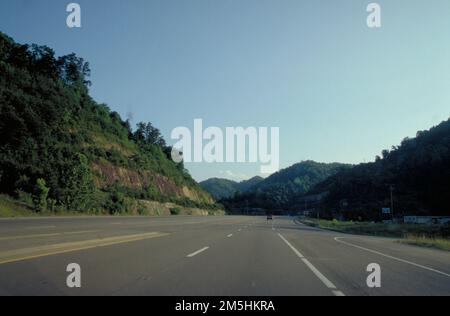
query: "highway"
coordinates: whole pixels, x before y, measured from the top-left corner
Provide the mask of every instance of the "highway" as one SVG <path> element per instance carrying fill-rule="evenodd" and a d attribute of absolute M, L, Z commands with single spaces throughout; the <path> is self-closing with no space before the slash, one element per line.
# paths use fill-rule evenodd
<path fill-rule="evenodd" d="M 124 295 L 227 296 L 311 296 L 450 295 L 450 253 L 441 251 L 400 244 L 393 239 L 341 234 L 304 226 L 291 217 L 275 217 L 273 221 L 267 221 L 265 217 L 191 217 L 93 217 L 0 219 L 0 295 Z M 67 275 L 66 268 L 71 262 L 81 266 L 81 288 L 69 288 L 66 283 Z M 369 288 L 366 281 L 369 274 L 367 267 L 371 262 L 381 266 L 381 288 Z"/>

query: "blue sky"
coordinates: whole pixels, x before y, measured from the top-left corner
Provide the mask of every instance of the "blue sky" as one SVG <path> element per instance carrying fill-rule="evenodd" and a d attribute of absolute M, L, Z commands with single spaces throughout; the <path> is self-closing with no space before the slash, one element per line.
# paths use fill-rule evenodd
<path fill-rule="evenodd" d="M 280 126 L 281 168 L 306 159 L 327 162 L 334 161 L 352 163 L 371 161 L 384 149 L 398 144 L 406 136 L 414 136 L 417 130 L 427 129 L 450 117 L 450 2 L 446 0 L 412 0 L 378 1 L 382 8 L 382 29 L 369 29 L 366 24 L 366 6 L 373 1 L 355 0 L 132 0 L 79 0 L 82 10 L 82 29 L 68 29 L 65 23 L 67 15 L 65 8 L 70 1 L 56 0 L 1 0 L 0 5 L 0 29 L 19 42 L 45 44 L 55 49 L 58 55 L 75 52 L 90 62 L 93 82 L 91 92 L 96 101 L 106 103 L 125 117 L 132 112 L 134 122 L 151 121 L 169 138 L 171 130 L 178 126 L 192 127 L 194 118 L 202 118 L 206 126 Z M 258 174 L 259 164 L 202 164 L 187 165 L 197 181 L 212 177 L 245 178 Z"/>

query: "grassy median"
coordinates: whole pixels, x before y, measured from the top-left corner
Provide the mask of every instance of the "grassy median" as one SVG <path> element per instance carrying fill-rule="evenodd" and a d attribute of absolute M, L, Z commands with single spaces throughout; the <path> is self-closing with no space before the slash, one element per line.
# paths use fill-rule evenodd
<path fill-rule="evenodd" d="M 387 237 L 399 238 L 399 242 L 402 243 L 450 251 L 450 227 L 447 225 L 425 225 L 403 224 L 391 224 L 367 222 L 339 221 L 335 220 L 300 219 L 301 222 L 309 226 L 351 234 Z"/>

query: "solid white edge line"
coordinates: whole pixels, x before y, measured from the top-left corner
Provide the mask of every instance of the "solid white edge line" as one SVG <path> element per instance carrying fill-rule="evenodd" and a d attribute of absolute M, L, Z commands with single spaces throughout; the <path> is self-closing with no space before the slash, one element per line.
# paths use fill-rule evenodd
<path fill-rule="evenodd" d="M 188 255 L 186 256 L 189 258 L 191 258 L 209 249 L 209 247 L 205 247 L 195 252 Z"/>
<path fill-rule="evenodd" d="M 335 285 L 329 280 L 313 265 L 305 258 L 302 259 L 302 260 L 319 279 L 330 289 L 335 290 L 337 289 Z"/>
<path fill-rule="evenodd" d="M 449 277 L 450 277 L 450 274 L 422 265 L 406 260 L 389 255 L 370 249 L 360 246 L 344 241 L 340 240 L 340 239 L 345 237 L 336 237 L 333 239 L 337 242 L 366 251 L 375 254 L 394 260 L 411 265 L 417 267 L 433 272 Z"/>
<path fill-rule="evenodd" d="M 299 258 L 303 259 L 304 257 L 297 249 L 290 244 L 290 242 L 285 239 L 284 236 L 283 237 L 280 233 L 278 234 L 281 239 L 288 245 Z"/>
<path fill-rule="evenodd" d="M 279 233 L 278 232 L 279 237 L 285 242 L 302 261 L 316 276 L 327 288 L 331 289 L 333 294 L 336 296 L 344 296 L 346 295 L 342 292 L 337 290 L 337 287 L 329 280 L 308 260 L 294 247 L 292 245 L 286 238 Z"/>

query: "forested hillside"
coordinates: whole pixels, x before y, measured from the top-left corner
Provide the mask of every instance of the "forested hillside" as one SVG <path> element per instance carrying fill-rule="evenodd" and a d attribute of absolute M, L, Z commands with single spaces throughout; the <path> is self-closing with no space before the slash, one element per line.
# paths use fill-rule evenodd
<path fill-rule="evenodd" d="M 307 210 L 315 214 L 320 213 L 322 217 L 361 220 L 382 220 L 381 208 L 391 208 L 391 187 L 395 216 L 410 215 L 450 215 L 450 119 L 427 131 L 418 132 L 416 138 L 405 138 L 400 146 L 395 146 L 390 150 L 384 150 L 381 157 L 377 157 L 374 162 L 354 166 L 335 164 L 321 164 L 309 161 L 294 165 L 273 175 L 257 185 L 249 192 L 224 201 L 230 211 L 255 208 L 270 210 L 283 210 L 296 212 Z"/>
<path fill-rule="evenodd" d="M 383 152 L 381 157 L 377 157 L 374 163 L 362 164 L 351 169 L 336 174 L 314 188 L 313 193 L 327 192 L 327 197 L 319 207 L 328 214 L 332 211 L 342 214 L 347 218 L 355 218 L 380 219 L 382 207 L 390 207 L 390 187 L 393 187 L 394 212 L 397 216 L 410 214 L 433 215 L 450 215 L 450 119 L 427 131 L 418 132 L 417 137 L 412 139 L 406 138 L 401 144 Z"/>
<path fill-rule="evenodd" d="M 317 184 L 337 173 L 341 170 L 350 168 L 349 165 L 334 163 L 329 164 L 310 161 L 304 161 L 282 170 L 270 176 L 254 186 L 247 192 L 242 194 L 238 194 L 233 198 L 223 202 L 230 209 L 243 208 L 286 209 L 291 209 L 292 205 L 296 203 L 295 198 L 308 192 Z"/>
<path fill-rule="evenodd" d="M 74 54 L 57 58 L 53 50 L 45 46 L 17 44 L 5 34 L 0 34 L 0 193 L 6 194 L 34 207 L 36 211 L 50 210 L 91 211 L 114 213 L 126 213 L 130 211 L 145 213 L 150 201 L 173 204 L 174 213 L 179 213 L 178 206 L 183 207 L 217 209 L 212 197 L 198 186 L 181 164 L 174 163 L 170 158 L 171 147 L 167 146 L 158 129 L 150 123 L 140 123 L 134 131 L 128 121 L 122 120 L 119 114 L 110 110 L 106 105 L 96 103 L 89 95 L 89 64 Z"/>
<path fill-rule="evenodd" d="M 249 191 L 264 180 L 262 177 L 257 176 L 247 180 L 238 182 L 226 179 L 222 179 L 216 178 L 209 179 L 200 183 L 201 187 L 208 192 L 217 200 L 234 197 L 235 194 L 240 193 L 245 193 Z"/>

